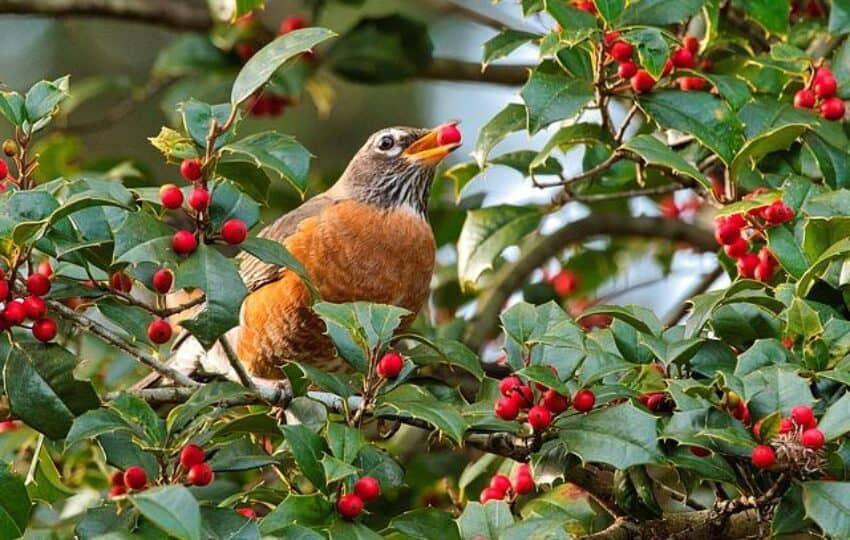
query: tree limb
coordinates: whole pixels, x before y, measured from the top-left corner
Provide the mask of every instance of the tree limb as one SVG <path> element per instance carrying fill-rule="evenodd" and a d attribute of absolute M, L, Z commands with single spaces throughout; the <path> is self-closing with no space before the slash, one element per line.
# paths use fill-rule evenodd
<path fill-rule="evenodd" d="M 687 243 L 700 251 L 713 251 L 718 248 L 711 232 L 685 222 L 660 218 L 626 216 L 612 213 L 600 213 L 568 224 L 549 235 L 535 237 L 523 251 L 522 255 L 516 262 L 506 265 L 497 272 L 479 299 L 476 312 L 465 340 L 469 347 L 479 349 L 497 329 L 499 315 L 508 298 L 525 283 L 533 271 L 570 245 L 604 235 L 647 238 Z"/>
<path fill-rule="evenodd" d="M 0 12 L 7 14 L 26 14 L 43 15 L 55 17 L 84 16 L 102 17 L 140 22 L 158 25 L 180 30 L 208 30 L 213 24 L 206 3 L 196 0 L 189 1 L 165 0 L 0 0 Z"/>
<path fill-rule="evenodd" d="M 421 75 L 425 79 L 458 81 L 465 82 L 492 83 L 506 85 L 521 85 L 526 82 L 532 66 L 518 65 L 490 65 L 483 72 L 480 64 L 476 62 L 468 62 L 459 60 L 442 58 L 434 58 Z"/>

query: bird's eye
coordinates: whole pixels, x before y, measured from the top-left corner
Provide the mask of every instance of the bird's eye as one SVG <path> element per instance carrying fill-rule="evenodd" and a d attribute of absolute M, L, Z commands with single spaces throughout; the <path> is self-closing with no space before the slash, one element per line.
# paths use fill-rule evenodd
<path fill-rule="evenodd" d="M 389 135 L 385 135 L 379 140 L 378 144 L 378 148 L 383 151 L 389 150 L 394 146 L 395 142 L 393 138 Z"/>

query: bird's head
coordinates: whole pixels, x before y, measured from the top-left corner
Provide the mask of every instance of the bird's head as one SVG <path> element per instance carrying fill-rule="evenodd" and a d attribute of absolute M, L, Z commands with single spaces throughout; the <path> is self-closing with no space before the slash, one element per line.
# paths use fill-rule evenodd
<path fill-rule="evenodd" d="M 409 207 L 425 218 L 427 214 L 427 203 L 436 167 L 448 154 L 460 146 L 460 135 L 455 127 L 458 122 L 452 122 L 433 129 L 406 127 L 385 128 L 371 135 L 352 160 L 340 180 L 340 188 L 344 189 L 347 196 L 386 208 Z"/>

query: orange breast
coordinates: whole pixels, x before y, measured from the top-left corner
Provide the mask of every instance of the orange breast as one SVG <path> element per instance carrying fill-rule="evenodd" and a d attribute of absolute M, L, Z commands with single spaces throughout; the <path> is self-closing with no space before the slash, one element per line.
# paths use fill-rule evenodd
<path fill-rule="evenodd" d="M 286 240 L 285 245 L 303 264 L 324 301 L 337 303 L 359 301 L 397 305 L 416 313 L 426 301 L 434 265 L 435 248 L 433 235 L 427 222 L 407 210 L 381 210 L 364 203 L 346 201 L 329 207 L 319 214 L 302 222 L 297 231 Z M 329 371 L 340 369 L 341 365 L 329 341 L 323 334 L 324 326 L 310 309 L 307 289 L 298 277 L 286 271 L 282 279 L 261 288 L 249 295 L 243 304 L 238 349 L 239 356 L 254 374 L 264 377 L 282 377 L 279 366 L 288 360 L 303 361 Z"/>

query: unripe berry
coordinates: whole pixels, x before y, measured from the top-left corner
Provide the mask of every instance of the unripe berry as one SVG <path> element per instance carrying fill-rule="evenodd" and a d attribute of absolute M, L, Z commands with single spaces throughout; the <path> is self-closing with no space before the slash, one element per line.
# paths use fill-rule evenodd
<path fill-rule="evenodd" d="M 568 270 L 563 270 L 552 278 L 551 283 L 556 294 L 562 297 L 567 296 L 575 291 L 580 286 L 580 280 L 576 274 Z"/>
<path fill-rule="evenodd" d="M 636 63 L 632 61 L 626 61 L 619 64 L 617 71 L 617 73 L 620 78 L 625 80 L 630 79 L 637 73 L 638 67 Z"/>
<path fill-rule="evenodd" d="M 639 70 L 631 79 L 630 84 L 635 93 L 645 93 L 651 91 L 657 81 L 645 70 Z"/>
<path fill-rule="evenodd" d="M 734 259 L 739 259 L 748 253 L 750 244 L 745 238 L 740 236 L 731 244 L 724 246 L 724 250 L 727 256 Z"/>
<path fill-rule="evenodd" d="M 166 268 L 160 268 L 153 274 L 152 281 L 153 287 L 159 294 L 165 294 L 170 291 L 174 280 L 174 275 L 172 271 Z"/>
<path fill-rule="evenodd" d="M 794 97 L 794 107 L 801 108 L 810 109 L 814 107 L 816 102 L 816 98 L 815 93 L 808 89 L 802 89 L 797 92 Z"/>
<path fill-rule="evenodd" d="M 480 495 L 479 500 L 481 504 L 485 504 L 492 500 L 498 501 L 499 500 L 503 500 L 506 494 L 495 489 L 488 487 L 483 490 Z"/>
<path fill-rule="evenodd" d="M 532 407 L 531 408 L 528 413 L 528 421 L 534 431 L 540 431 L 545 429 L 551 424 L 552 416 L 550 411 L 545 407 L 537 405 Z"/>
<path fill-rule="evenodd" d="M 688 48 L 679 48 L 672 53 L 670 58 L 676 68 L 692 69 L 696 67 L 696 61 L 693 53 Z"/>
<path fill-rule="evenodd" d="M 355 494 L 348 494 L 340 497 L 337 503 L 337 510 L 342 517 L 349 520 L 352 520 L 358 516 L 363 510 L 363 502 L 361 498 Z"/>
<path fill-rule="evenodd" d="M 18 147 L 17 142 L 11 139 L 7 139 L 3 141 L 2 148 L 3 152 L 6 156 L 11 157 L 17 155 L 18 151 Z"/>
<path fill-rule="evenodd" d="M 514 389 L 522 385 L 522 384 L 519 378 L 515 376 L 507 376 L 500 381 L 499 386 L 500 393 L 504 396 L 510 396 L 513 392 Z"/>
<path fill-rule="evenodd" d="M 790 414 L 792 419 L 799 425 L 807 429 L 813 428 L 818 424 L 811 407 L 807 405 L 797 405 L 791 409 Z"/>
<path fill-rule="evenodd" d="M 197 159 L 184 159 L 181 164 L 180 169 L 181 176 L 190 181 L 195 181 L 200 179 L 202 175 L 202 169 L 201 162 Z"/>
<path fill-rule="evenodd" d="M 44 300 L 35 296 L 29 296 L 24 299 L 22 303 L 28 318 L 34 321 L 44 318 L 47 312 L 47 306 Z"/>
<path fill-rule="evenodd" d="M 504 496 L 511 487 L 511 483 L 509 478 L 503 474 L 495 474 L 491 479 L 488 487 L 495 490 L 499 492 Z"/>
<path fill-rule="evenodd" d="M 371 476 L 364 476 L 356 481 L 354 487 L 354 493 L 364 501 L 368 503 L 378 498 L 381 493 L 380 484 L 378 480 Z"/>
<path fill-rule="evenodd" d="M 45 295 L 50 290 L 51 284 L 49 278 L 40 274 L 36 273 L 29 276 L 26 281 L 26 288 L 31 294 L 39 297 Z"/>
<path fill-rule="evenodd" d="M 555 391 L 550 389 L 544 393 L 542 403 L 550 412 L 556 415 L 565 411 L 569 406 L 569 399 Z"/>
<path fill-rule="evenodd" d="M 379 361 L 377 365 L 377 372 L 380 377 L 387 379 L 393 379 L 397 377 L 402 370 L 404 362 L 402 357 L 399 353 L 392 351 L 385 354 Z"/>
<path fill-rule="evenodd" d="M 192 485 L 201 487 L 210 484 L 213 480 L 214 474 L 210 466 L 204 463 L 194 465 L 190 468 L 186 478 L 188 482 Z"/>
<path fill-rule="evenodd" d="M 121 272 L 116 272 L 111 275 L 110 280 L 110 284 L 112 288 L 117 291 L 127 293 L 131 291 L 132 287 L 132 280 L 125 274 Z"/>
<path fill-rule="evenodd" d="M 801 439 L 802 445 L 808 448 L 817 449 L 821 448 L 825 443 L 825 437 L 822 431 L 816 428 L 810 428 L 802 432 Z"/>
<path fill-rule="evenodd" d="M 4 308 L 3 317 L 7 324 L 12 326 L 21 324 L 26 318 L 26 311 L 22 303 L 17 301 L 8 302 Z"/>
<path fill-rule="evenodd" d="M 296 30 L 304 28 L 307 26 L 307 21 L 303 17 L 296 15 L 285 17 L 282 21 L 279 28 L 278 35 L 283 35 Z"/>
<path fill-rule="evenodd" d="M 179 457 L 179 461 L 182 466 L 187 469 L 190 469 L 194 466 L 205 462 L 206 458 L 206 455 L 203 448 L 195 444 L 188 444 L 182 449 Z"/>
<path fill-rule="evenodd" d="M 199 212 L 203 212 L 209 207 L 211 199 L 210 193 L 205 188 L 198 186 L 193 189 L 188 198 L 188 203 L 190 207 Z"/>
<path fill-rule="evenodd" d="M 837 83 L 834 77 L 831 76 L 827 77 L 826 76 L 818 79 L 812 86 L 814 93 L 821 98 L 829 98 L 835 95 L 837 88 Z"/>
<path fill-rule="evenodd" d="M 146 471 L 140 467 L 136 466 L 132 466 L 127 468 L 124 474 L 124 483 L 127 488 L 135 490 L 143 489 L 146 485 L 148 480 Z"/>
<path fill-rule="evenodd" d="M 770 446 L 764 445 L 758 445 L 752 450 L 751 457 L 751 461 L 755 467 L 763 469 L 771 467 L 775 462 L 776 458 L 774 450 Z"/>
<path fill-rule="evenodd" d="M 509 421 L 517 418 L 520 408 L 519 404 L 511 397 L 503 396 L 496 401 L 494 412 L 500 419 Z"/>
<path fill-rule="evenodd" d="M 178 254 L 188 254 L 194 252 L 197 247 L 197 240 L 192 232 L 185 230 L 179 230 L 172 236 L 172 249 Z"/>
<path fill-rule="evenodd" d="M 247 226 L 242 220 L 234 218 L 228 220 L 222 225 L 221 232 L 222 238 L 229 244 L 234 245 L 239 244 L 245 240 L 247 236 Z"/>
<path fill-rule="evenodd" d="M 156 320 L 150 323 L 147 330 L 148 337 L 153 344 L 163 344 L 170 340 L 172 335 L 172 329 L 170 324 L 166 320 Z"/>
<path fill-rule="evenodd" d="M 438 132 L 437 137 L 437 144 L 441 146 L 446 145 L 459 143 L 461 141 L 462 137 L 461 133 L 454 124 L 444 125 Z"/>
<path fill-rule="evenodd" d="M 595 395 L 591 390 L 583 389 L 576 392 L 572 400 L 573 406 L 578 412 L 587 412 L 593 409 L 595 402 Z"/>
<path fill-rule="evenodd" d="M 620 62 L 625 62 L 630 60 L 633 55 L 633 48 L 630 44 L 623 41 L 617 41 L 611 45 L 609 53 L 614 59 Z"/>
<path fill-rule="evenodd" d="M 699 39 L 694 36 L 685 36 L 683 39 L 683 46 L 690 51 L 693 55 L 697 55 L 699 51 L 700 45 Z"/>
<path fill-rule="evenodd" d="M 822 117 L 828 120 L 833 121 L 841 120 L 845 115 L 845 104 L 839 97 L 831 97 L 824 100 L 821 105 L 820 112 Z"/>
<path fill-rule="evenodd" d="M 737 265 L 737 270 L 740 277 L 750 279 L 754 277 L 756 268 L 760 264 L 757 255 L 749 253 L 738 259 Z"/>

